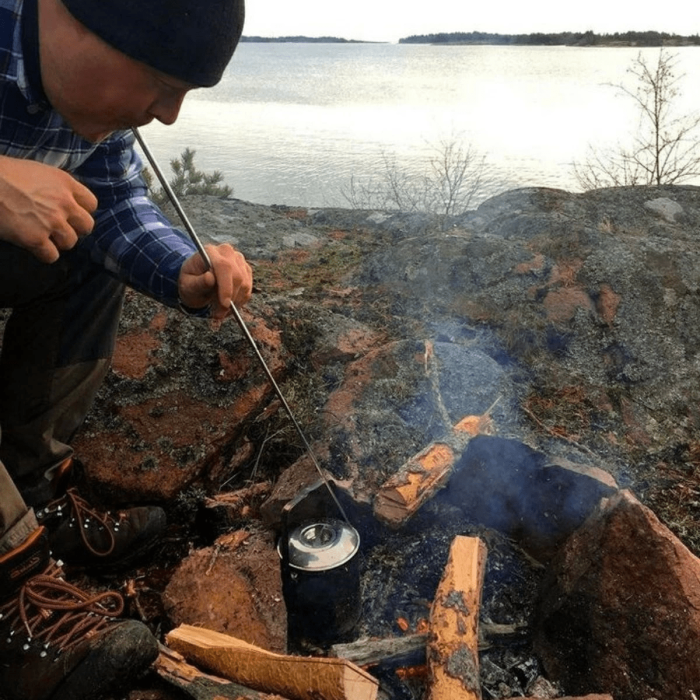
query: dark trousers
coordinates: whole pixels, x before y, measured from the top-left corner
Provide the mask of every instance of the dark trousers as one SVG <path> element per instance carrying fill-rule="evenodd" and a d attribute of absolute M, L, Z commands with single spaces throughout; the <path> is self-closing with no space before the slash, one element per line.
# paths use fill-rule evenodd
<path fill-rule="evenodd" d="M 113 352 L 124 293 L 124 285 L 92 263 L 80 248 L 62 254 L 60 260 L 50 265 L 38 261 L 29 253 L 15 246 L 0 242 L 0 308 L 12 309 L 5 327 L 0 358 L 0 554 L 4 537 L 13 525 L 21 521 L 31 506 L 50 498 L 51 470 L 72 454 L 69 441 L 82 423 L 107 372 Z M 10 480 L 16 489 L 9 488 Z"/>

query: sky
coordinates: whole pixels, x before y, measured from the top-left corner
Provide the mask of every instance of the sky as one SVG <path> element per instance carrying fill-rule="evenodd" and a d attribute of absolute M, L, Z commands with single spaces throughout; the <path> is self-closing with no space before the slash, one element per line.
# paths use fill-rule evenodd
<path fill-rule="evenodd" d="M 617 32 L 654 30 L 684 35 L 700 34 L 700 7 L 687 0 L 666 0 L 662 3 L 634 0 L 588 0 L 584 2 L 568 2 L 561 0 L 478 0 L 472 3 L 460 0 L 298 0 L 247 0 L 245 34 L 269 37 L 296 35 L 316 36 L 331 36 L 370 41 L 396 41 L 405 36 L 438 32 L 475 31 L 509 34 L 591 30 L 600 34 Z"/>

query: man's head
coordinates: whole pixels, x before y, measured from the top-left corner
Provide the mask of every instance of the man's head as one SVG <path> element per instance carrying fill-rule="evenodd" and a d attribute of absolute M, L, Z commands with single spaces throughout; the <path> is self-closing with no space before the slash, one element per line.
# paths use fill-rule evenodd
<path fill-rule="evenodd" d="M 113 131 L 144 125 L 155 119 L 167 124 L 175 121 L 186 93 L 193 88 L 211 86 L 219 81 L 241 36 L 244 16 L 244 0 L 39 0 L 39 41 L 42 82 L 50 103 L 80 135 L 92 141 L 99 141 Z"/>
<path fill-rule="evenodd" d="M 107 43 L 128 56 L 174 78 L 201 87 L 209 87 L 218 83 L 233 54 L 242 32 L 244 20 L 244 0 L 61 0 L 74 18 Z"/>

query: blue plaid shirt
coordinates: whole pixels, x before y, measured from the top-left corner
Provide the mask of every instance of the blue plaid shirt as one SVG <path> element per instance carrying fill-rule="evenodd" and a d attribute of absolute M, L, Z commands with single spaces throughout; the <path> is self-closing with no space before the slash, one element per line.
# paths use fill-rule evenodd
<path fill-rule="evenodd" d="M 172 307 L 179 306 L 177 280 L 182 263 L 197 250 L 184 233 L 172 227 L 162 213 L 147 197 L 147 189 L 141 175 L 142 163 L 134 148 L 134 137 L 130 131 L 117 132 L 99 144 L 93 144 L 78 136 L 30 85 L 26 58 L 23 54 L 21 36 L 21 14 L 23 0 L 0 0 L 0 155 L 34 160 L 60 168 L 70 173 L 94 193 L 99 203 L 93 232 L 77 243 L 88 251 L 92 260 L 130 286 Z"/>

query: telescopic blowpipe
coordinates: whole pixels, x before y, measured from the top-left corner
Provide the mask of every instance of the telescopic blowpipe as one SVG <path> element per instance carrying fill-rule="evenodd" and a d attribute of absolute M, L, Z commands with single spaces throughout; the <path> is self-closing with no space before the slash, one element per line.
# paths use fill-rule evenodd
<path fill-rule="evenodd" d="M 329 491 L 332 498 L 346 522 L 350 524 L 344 510 L 320 466 L 302 429 L 271 372 L 238 309 L 232 301 L 230 305 L 232 313 L 241 330 L 249 343 L 277 396 L 283 406 L 315 467 Z M 133 128 L 132 131 L 142 150 L 154 171 L 163 188 L 178 214 L 198 252 L 205 262 L 207 269 L 213 272 L 211 261 L 205 249 L 174 192 L 137 128 Z"/>

